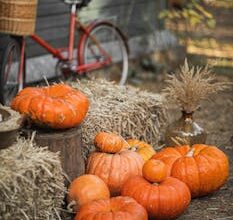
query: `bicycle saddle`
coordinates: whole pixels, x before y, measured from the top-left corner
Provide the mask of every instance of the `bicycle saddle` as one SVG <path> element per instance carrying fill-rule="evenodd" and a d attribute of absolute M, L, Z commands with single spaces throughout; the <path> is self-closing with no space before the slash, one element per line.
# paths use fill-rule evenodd
<path fill-rule="evenodd" d="M 80 7 L 87 6 L 91 0 L 64 0 L 65 3 L 70 4 L 76 4 L 80 6 Z"/>

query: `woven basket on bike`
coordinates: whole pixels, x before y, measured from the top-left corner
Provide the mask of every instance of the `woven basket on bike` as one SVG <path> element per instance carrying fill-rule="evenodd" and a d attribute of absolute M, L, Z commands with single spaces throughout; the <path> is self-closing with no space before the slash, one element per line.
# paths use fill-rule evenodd
<path fill-rule="evenodd" d="M 37 0 L 0 0 L 0 32 L 10 34 L 23 36 L 25 35 L 29 35 L 33 34 L 35 30 L 35 26 L 37 7 Z"/>

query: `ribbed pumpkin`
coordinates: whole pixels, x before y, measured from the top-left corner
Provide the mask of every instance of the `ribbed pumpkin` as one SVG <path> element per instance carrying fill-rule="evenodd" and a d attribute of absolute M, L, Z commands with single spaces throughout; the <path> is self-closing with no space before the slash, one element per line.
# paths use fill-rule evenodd
<path fill-rule="evenodd" d="M 179 179 L 187 184 L 191 192 L 193 198 L 199 196 L 203 196 L 213 192 L 219 189 L 226 181 L 229 174 L 229 163 L 226 155 L 220 150 L 217 147 L 200 144 L 196 144 L 191 147 L 187 145 L 176 147 L 169 147 L 162 150 L 151 158 L 161 160 L 168 166 L 168 174 Z"/>
<path fill-rule="evenodd" d="M 112 195 L 119 195 L 122 186 L 125 181 L 130 177 L 136 175 L 142 175 L 142 167 L 144 163 L 143 159 L 137 153 L 126 150 L 121 152 L 113 154 L 110 154 L 102 152 L 95 152 L 90 155 L 88 159 L 86 173 L 96 175 L 100 177 L 108 186 Z"/>
<path fill-rule="evenodd" d="M 128 145 L 129 146 L 125 145 L 127 149 L 132 150 L 130 151 L 134 151 L 141 155 L 144 161 L 146 161 L 150 159 L 156 152 L 153 147 L 149 144 L 143 141 L 142 141 L 135 139 L 130 139 L 128 140 L 127 141 Z"/>
<path fill-rule="evenodd" d="M 110 198 L 110 193 L 108 188 L 104 181 L 97 176 L 93 175 L 83 175 L 79 177 L 72 181 L 68 189 L 68 202 L 73 204 L 71 205 L 74 206 L 74 210 L 76 211 L 80 208 L 79 207 L 89 202 L 100 199 L 105 199 Z"/>
<path fill-rule="evenodd" d="M 51 128 L 60 129 L 75 127 L 81 123 L 85 117 L 89 107 L 89 102 L 87 98 L 83 93 L 64 84 L 55 84 L 55 85 L 44 87 L 30 87 L 26 88 L 19 92 L 17 96 L 12 100 L 11 107 L 15 110 L 31 118 L 34 122 L 51 127 Z"/>
<path fill-rule="evenodd" d="M 100 132 L 95 136 L 94 143 L 97 149 L 103 152 L 110 153 L 114 153 L 118 152 L 125 146 L 126 142 L 122 137 L 116 134 L 108 132 Z"/>
<path fill-rule="evenodd" d="M 110 199 L 106 199 L 102 200 L 94 201 L 90 203 L 83 206 L 77 214 L 75 218 L 75 220 L 108 220 L 147 220 L 148 218 L 146 210 L 133 199 L 132 198 L 119 196 L 120 197 L 114 197 Z"/>
<path fill-rule="evenodd" d="M 121 192 L 123 196 L 128 196 L 133 198 L 146 209 L 151 219 L 173 219 L 177 217 L 185 211 L 191 201 L 191 197 L 189 189 L 186 184 L 176 178 L 170 177 L 165 177 L 166 171 L 166 166 L 164 166 L 163 162 L 159 162 L 155 160 L 151 159 L 144 164 L 143 168 L 143 172 L 144 176 L 135 176 L 128 179 L 123 185 Z M 158 182 L 153 181 L 160 177 Z M 159 175 L 163 174 L 161 178 Z"/>

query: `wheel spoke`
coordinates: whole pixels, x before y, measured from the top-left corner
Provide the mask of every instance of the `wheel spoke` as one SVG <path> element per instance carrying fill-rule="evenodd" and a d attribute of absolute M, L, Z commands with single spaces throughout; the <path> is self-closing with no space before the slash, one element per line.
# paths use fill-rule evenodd
<path fill-rule="evenodd" d="M 93 71 L 87 76 L 100 77 L 109 80 L 118 82 L 123 85 L 126 80 L 128 68 L 128 57 L 126 48 L 123 40 L 120 34 L 116 30 L 113 26 L 103 25 L 98 26 L 91 31 L 91 35 L 98 41 L 98 46 L 93 42 L 91 38 L 87 39 L 86 45 L 84 53 L 84 57 L 85 63 L 90 63 L 102 61 L 106 60 L 106 56 L 103 55 L 106 54 L 110 57 L 112 63 L 103 67 L 98 70 Z"/>
<path fill-rule="evenodd" d="M 13 61 L 12 62 L 13 58 L 13 50 L 11 50 L 9 54 L 9 56 L 8 60 L 9 60 L 6 67 L 6 72 L 4 76 L 4 82 L 6 82 L 8 78 L 11 66 Z"/>
<path fill-rule="evenodd" d="M 1 87 L 1 99 L 0 101 L 4 104 L 9 105 L 12 99 L 17 93 L 20 85 L 22 87 L 23 81 L 23 79 L 19 79 L 18 78 L 19 63 L 20 57 L 20 47 L 18 43 L 18 42 L 13 39 L 9 38 L 9 41 L 6 46 L 6 51 L 4 55 L 3 53 L 3 57 L 6 57 L 2 65 L 3 65 L 1 71 L 2 76 Z M 20 84 L 19 83 L 18 79 L 20 82 Z"/>

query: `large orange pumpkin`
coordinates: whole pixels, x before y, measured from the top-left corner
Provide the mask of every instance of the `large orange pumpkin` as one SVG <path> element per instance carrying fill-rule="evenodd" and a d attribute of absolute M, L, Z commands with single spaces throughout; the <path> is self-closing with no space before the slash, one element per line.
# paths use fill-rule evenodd
<path fill-rule="evenodd" d="M 100 177 L 108 186 L 112 195 L 118 195 L 124 182 L 130 177 L 136 175 L 142 175 L 142 167 L 144 163 L 143 159 L 137 153 L 126 150 L 115 154 L 111 154 L 100 152 L 95 152 L 90 155 L 87 162 L 87 168 L 86 173 L 96 175 Z"/>
<path fill-rule="evenodd" d="M 125 145 L 126 144 L 127 144 L 125 140 L 120 136 L 116 134 L 107 132 L 100 132 L 95 136 L 94 143 L 97 149 L 103 152 L 110 153 L 116 153 L 120 151 Z"/>
<path fill-rule="evenodd" d="M 114 197 L 110 199 L 107 199 L 95 201 L 85 205 L 81 207 L 80 212 L 76 214 L 75 220 L 108 220 L 147 220 L 148 218 L 146 210 L 133 199 L 132 198 L 119 196 L 120 197 Z"/>
<path fill-rule="evenodd" d="M 64 84 L 55 84 L 55 85 L 44 87 L 30 87 L 26 88 L 19 92 L 17 96 L 12 100 L 11 107 L 15 110 L 30 117 L 31 119 L 39 124 L 47 125 L 48 126 L 57 129 L 69 128 L 74 127 L 81 123 L 85 117 L 89 107 L 89 102 L 87 98 L 83 93 Z"/>
<path fill-rule="evenodd" d="M 161 160 L 168 166 L 168 174 L 179 179 L 187 184 L 191 191 L 192 197 L 196 197 L 206 195 L 215 191 L 221 187 L 225 182 L 229 174 L 229 163 L 226 155 L 220 150 L 217 147 L 200 144 L 196 144 L 191 147 L 187 145 L 176 147 L 169 147 L 162 150 L 151 158 Z"/>
<path fill-rule="evenodd" d="M 143 141 L 142 141 L 135 139 L 130 139 L 128 140 L 127 141 L 128 145 L 129 146 L 125 145 L 127 149 L 132 150 L 130 151 L 134 151 L 141 155 L 144 160 L 145 161 L 149 160 L 156 152 L 153 147 L 149 144 Z"/>
<path fill-rule="evenodd" d="M 74 209 L 75 211 L 79 209 L 79 207 L 85 204 L 94 200 L 101 199 L 105 199 L 110 198 L 110 193 L 108 188 L 104 181 L 97 176 L 93 175 L 83 175 L 73 180 L 68 189 L 68 201 L 75 207 Z"/>

